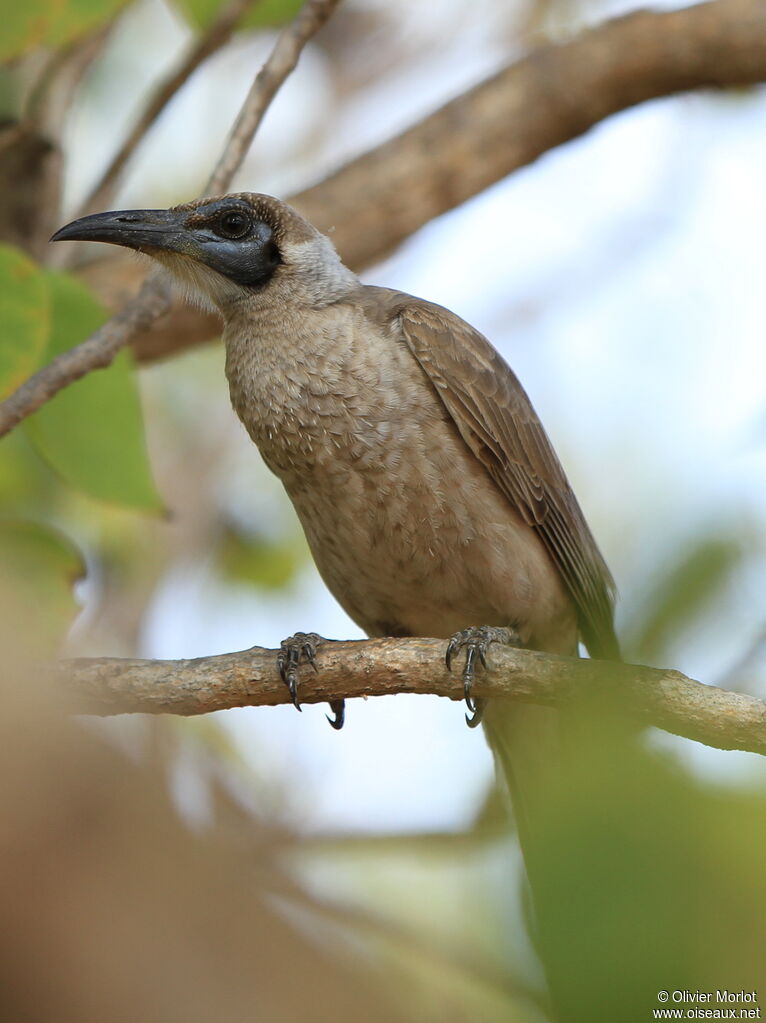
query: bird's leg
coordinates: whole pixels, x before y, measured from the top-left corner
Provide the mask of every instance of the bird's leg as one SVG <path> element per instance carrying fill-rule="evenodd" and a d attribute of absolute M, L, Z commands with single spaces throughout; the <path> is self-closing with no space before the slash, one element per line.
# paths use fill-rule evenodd
<path fill-rule="evenodd" d="M 464 629 L 452 636 L 448 644 L 445 659 L 448 670 L 451 670 L 453 657 L 465 649 L 466 659 L 462 675 L 465 702 L 471 716 L 466 715 L 466 721 L 469 727 L 475 728 L 482 719 L 485 701 L 473 699 L 471 692 L 475 671 L 477 654 L 483 667 L 487 668 L 486 656 L 490 645 L 494 642 L 517 647 L 522 646 L 519 634 L 514 627 L 477 626 Z"/>

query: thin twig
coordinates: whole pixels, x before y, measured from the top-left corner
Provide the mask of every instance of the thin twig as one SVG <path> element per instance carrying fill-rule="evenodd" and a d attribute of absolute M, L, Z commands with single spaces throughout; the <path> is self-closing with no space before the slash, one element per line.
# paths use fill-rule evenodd
<path fill-rule="evenodd" d="M 100 55 L 109 36 L 119 17 L 119 13 L 90 33 L 76 39 L 65 47 L 53 51 L 25 100 L 23 120 L 42 134 L 58 137 L 73 95 L 95 60 Z"/>
<path fill-rule="evenodd" d="M 207 30 L 199 39 L 178 68 L 156 87 L 139 119 L 124 141 L 84 203 L 79 215 L 84 215 L 102 208 L 110 199 L 115 185 L 125 166 L 142 140 L 172 99 L 205 60 L 220 49 L 228 42 L 241 19 L 256 0 L 231 0 L 223 8 Z"/>
<path fill-rule="evenodd" d="M 244 159 L 262 119 L 280 87 L 296 66 L 301 53 L 306 44 L 327 21 L 338 5 L 339 0 L 308 0 L 289 27 L 281 33 L 271 54 L 257 75 L 232 130 L 223 152 L 206 186 L 205 194 L 212 195 L 225 191 Z"/>
<path fill-rule="evenodd" d="M 59 356 L 28 380 L 0 405 L 0 438 L 61 390 L 93 369 L 106 367 L 138 331 L 148 329 L 170 306 L 170 286 L 164 274 L 152 273 L 137 294 L 119 313 L 82 343 Z M 225 190 L 240 165 L 266 110 L 279 89 L 296 65 L 299 54 L 310 38 L 330 16 L 340 0 L 308 0 L 294 20 L 280 35 L 270 56 L 257 76 L 245 101 L 207 189 Z"/>
<path fill-rule="evenodd" d="M 544 705 L 558 705 L 593 692 L 624 699 L 627 710 L 644 722 L 717 748 L 744 750 L 766 754 L 766 703 L 749 696 L 702 684 L 676 671 L 559 656 L 526 650 L 493 649 L 489 668 L 476 677 L 474 689 L 478 697 L 503 697 Z M 139 712 L 193 715 L 234 707 L 288 704 L 290 697 L 276 670 L 276 651 L 256 647 L 243 652 L 179 661 L 107 658 L 77 659 L 61 662 L 56 668 L 77 711 L 104 715 Z M 299 694 L 305 703 L 400 693 L 434 694 L 458 700 L 463 696 L 461 675 L 449 672 L 444 664 L 445 641 L 433 639 L 389 639 L 324 643 L 317 652 L 317 672 L 303 672 Z"/>

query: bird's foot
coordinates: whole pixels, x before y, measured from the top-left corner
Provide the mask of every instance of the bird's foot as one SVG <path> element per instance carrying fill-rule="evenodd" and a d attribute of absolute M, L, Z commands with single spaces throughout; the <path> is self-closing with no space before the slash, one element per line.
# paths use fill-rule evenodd
<path fill-rule="evenodd" d="M 301 707 L 298 699 L 299 669 L 302 661 L 310 664 L 316 673 L 317 669 L 315 661 L 317 650 L 323 641 L 319 634 L 298 632 L 281 642 L 280 649 L 277 655 L 277 666 L 281 679 L 287 686 L 294 706 L 300 711 Z"/>
<path fill-rule="evenodd" d="M 473 698 L 471 692 L 475 674 L 477 655 L 482 666 L 487 669 L 487 653 L 491 643 L 500 643 L 510 646 L 522 646 L 517 629 L 510 627 L 479 626 L 467 628 L 453 635 L 448 644 L 445 659 L 448 670 L 451 670 L 453 658 L 465 649 L 466 657 L 462 675 L 465 702 L 471 716 L 466 715 L 466 721 L 469 727 L 474 728 L 480 723 L 483 715 L 485 701 Z"/>
<path fill-rule="evenodd" d="M 293 703 L 297 710 L 301 711 L 298 695 L 300 665 L 304 662 L 310 664 L 314 671 L 318 671 L 316 664 L 316 655 L 319 648 L 325 641 L 322 637 L 315 633 L 298 632 L 281 642 L 277 658 L 277 668 L 283 681 L 287 686 Z M 337 731 L 343 727 L 345 715 L 345 700 L 329 701 L 334 717 L 327 720 Z"/>

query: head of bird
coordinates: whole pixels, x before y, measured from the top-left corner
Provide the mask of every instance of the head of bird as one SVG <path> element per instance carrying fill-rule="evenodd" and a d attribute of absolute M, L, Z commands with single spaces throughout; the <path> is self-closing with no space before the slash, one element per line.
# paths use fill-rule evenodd
<path fill-rule="evenodd" d="M 318 306 L 335 301 L 357 282 L 355 276 L 342 264 L 331 242 L 290 206 L 271 196 L 254 193 L 240 193 L 201 199 L 164 210 L 137 210 L 104 212 L 86 216 L 67 224 L 54 234 L 51 241 L 97 241 L 119 245 L 146 254 L 166 267 L 191 301 L 218 308 L 225 316 L 243 302 L 263 302 L 277 298 L 295 305 Z"/>

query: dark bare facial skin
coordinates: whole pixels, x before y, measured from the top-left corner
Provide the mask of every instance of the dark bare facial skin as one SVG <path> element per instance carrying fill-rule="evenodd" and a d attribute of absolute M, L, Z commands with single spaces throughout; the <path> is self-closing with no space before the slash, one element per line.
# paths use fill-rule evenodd
<path fill-rule="evenodd" d="M 163 251 L 185 255 L 205 265 L 240 286 L 256 289 L 269 281 L 282 261 L 272 226 L 242 197 L 231 196 L 201 204 L 165 210 L 139 210 L 104 212 L 81 218 L 67 225 L 54 234 L 51 241 L 74 240 L 100 241 L 130 248 L 153 255 Z"/>

